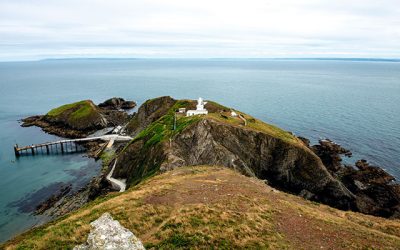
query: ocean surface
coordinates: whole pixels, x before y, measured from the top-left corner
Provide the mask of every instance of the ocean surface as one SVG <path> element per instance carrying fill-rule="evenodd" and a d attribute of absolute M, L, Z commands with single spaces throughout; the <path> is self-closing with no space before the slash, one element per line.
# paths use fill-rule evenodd
<path fill-rule="evenodd" d="M 59 187 L 70 183 L 76 189 L 84 185 L 99 171 L 101 163 L 87 158 L 83 154 L 26 156 L 16 159 L 12 148 L 14 144 L 25 145 L 57 139 L 35 127 L 23 128 L 19 126 L 18 120 L 30 115 L 41 114 L 56 106 L 89 98 L 97 103 L 114 96 L 136 101 L 139 105 L 147 99 L 169 94 L 173 98 L 210 99 L 250 114 L 264 121 L 277 125 L 298 135 L 310 138 L 315 143 L 320 138 L 329 138 L 353 151 L 353 157 L 345 161 L 349 163 L 361 158 L 381 166 L 400 180 L 400 63 L 379 61 L 321 60 L 194 60 L 140 59 L 120 60 L 102 59 L 90 60 L 78 59 L 74 60 L 48 60 L 33 62 L 4 62 L 0 64 L 0 243 L 47 218 L 31 215 L 27 210 Z"/>

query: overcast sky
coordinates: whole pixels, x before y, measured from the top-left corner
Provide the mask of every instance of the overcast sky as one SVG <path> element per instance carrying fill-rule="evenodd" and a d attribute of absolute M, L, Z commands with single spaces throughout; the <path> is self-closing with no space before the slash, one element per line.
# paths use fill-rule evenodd
<path fill-rule="evenodd" d="M 0 0 L 0 60 L 27 60 L 49 58 L 80 57 L 149 57 L 200 58 L 243 57 L 249 58 L 300 57 L 363 57 L 400 58 L 400 0 L 217 0 L 43 0 Z"/>

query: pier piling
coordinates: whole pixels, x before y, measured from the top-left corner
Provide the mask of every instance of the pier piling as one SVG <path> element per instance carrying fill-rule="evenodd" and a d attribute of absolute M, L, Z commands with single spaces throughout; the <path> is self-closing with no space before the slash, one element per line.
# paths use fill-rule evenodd
<path fill-rule="evenodd" d="M 18 157 L 20 156 L 20 153 L 18 149 L 18 144 L 15 144 L 14 149 L 15 156 Z"/>

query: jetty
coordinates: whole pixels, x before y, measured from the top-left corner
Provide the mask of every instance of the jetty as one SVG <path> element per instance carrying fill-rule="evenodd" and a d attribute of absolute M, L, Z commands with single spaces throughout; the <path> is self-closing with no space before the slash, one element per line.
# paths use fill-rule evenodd
<path fill-rule="evenodd" d="M 110 134 L 112 135 L 107 135 L 92 137 L 83 138 L 75 139 L 68 139 L 51 142 L 49 142 L 20 147 L 19 147 L 17 143 L 14 147 L 15 156 L 19 157 L 23 154 L 29 154 L 34 155 L 38 153 L 44 153 L 50 154 L 50 152 L 59 152 L 63 153 L 75 151 L 79 151 L 80 147 L 79 146 L 79 142 L 84 142 L 100 140 L 103 141 L 108 142 L 107 147 L 111 147 L 115 141 L 129 141 L 133 139 L 132 137 L 128 136 L 124 136 L 116 134 Z"/>

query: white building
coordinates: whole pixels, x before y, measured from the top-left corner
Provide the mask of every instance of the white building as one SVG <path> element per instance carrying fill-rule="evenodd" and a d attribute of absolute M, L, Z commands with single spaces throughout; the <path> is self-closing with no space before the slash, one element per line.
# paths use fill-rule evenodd
<path fill-rule="evenodd" d="M 204 108 L 204 105 L 208 104 L 206 103 L 208 102 L 204 102 L 202 98 L 200 96 L 197 102 L 198 102 L 196 106 L 196 110 L 188 110 L 186 114 L 186 116 L 200 115 L 204 115 L 208 114 L 208 110 Z"/>

